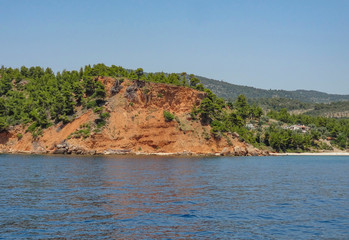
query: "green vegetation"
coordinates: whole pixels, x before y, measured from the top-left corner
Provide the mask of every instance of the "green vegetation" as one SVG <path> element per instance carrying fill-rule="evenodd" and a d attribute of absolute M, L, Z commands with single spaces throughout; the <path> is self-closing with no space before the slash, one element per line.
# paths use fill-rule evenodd
<path fill-rule="evenodd" d="M 17 136 L 18 140 L 21 140 L 23 136 L 21 133 L 18 133 Z"/>
<path fill-rule="evenodd" d="M 42 129 L 46 128 L 55 123 L 62 122 L 65 124 L 74 119 L 77 107 L 88 108 L 99 107 L 104 104 L 104 99 L 106 95 L 104 85 L 95 78 L 92 72 L 97 70 L 88 66 L 79 71 L 63 71 L 56 74 L 49 68 L 44 69 L 40 67 L 35 67 L 27 68 L 23 66 L 19 69 L 15 69 L 2 67 L 0 71 L 0 131 L 6 130 L 10 126 L 21 124 L 29 125 L 27 131 L 32 132 L 34 136 L 38 136 L 42 133 Z"/>
<path fill-rule="evenodd" d="M 200 106 L 194 106 L 191 112 L 191 119 L 211 126 L 211 133 L 204 132 L 203 137 L 208 140 L 212 136 L 218 139 L 222 138 L 228 139 L 230 134 L 237 136 L 242 140 L 261 148 L 271 148 L 277 151 L 306 151 L 320 149 L 331 149 L 333 145 L 343 149 L 348 149 L 349 143 L 349 119 L 336 119 L 313 115 L 321 115 L 333 109 L 344 112 L 349 108 L 347 102 L 324 104 L 304 103 L 294 100 L 289 100 L 297 95 L 308 96 L 315 101 L 334 100 L 345 100 L 348 96 L 331 95 L 310 91 L 293 91 L 295 92 L 263 90 L 263 94 L 259 94 L 260 89 L 248 88 L 250 91 L 247 95 L 267 97 L 271 94 L 279 97 L 266 99 L 248 101 L 245 95 L 236 95 L 237 92 L 243 92 L 240 87 L 233 89 L 228 83 L 216 82 L 212 89 L 229 99 L 236 99 L 232 101 L 227 101 L 217 96 L 210 90 L 203 87 L 208 85 L 205 78 L 198 77 L 184 72 L 180 74 L 150 73 L 146 73 L 140 68 L 134 71 L 113 65 L 108 67 L 103 64 L 97 64 L 92 67 L 88 65 L 78 71 L 65 71 L 55 73 L 49 68 L 33 67 L 16 69 L 0 67 L 0 131 L 7 131 L 12 126 L 21 124 L 26 127 L 26 132 L 31 132 L 34 138 L 40 137 L 45 128 L 58 123 L 66 124 L 74 120 L 79 111 L 86 109 L 92 109 L 95 115 L 95 121 L 86 126 L 82 126 L 69 137 L 86 138 L 93 132 L 100 132 L 105 125 L 110 115 L 104 107 L 107 94 L 104 86 L 99 79 L 100 76 L 107 76 L 118 79 L 118 85 L 126 78 L 149 82 L 164 83 L 189 87 L 205 92 L 206 94 Z M 164 117 L 167 122 L 175 120 L 181 125 L 180 129 L 185 129 L 185 125 L 170 112 L 164 111 Z M 286 110 L 303 109 L 314 109 L 306 114 L 298 115 L 291 114 Z M 296 124 L 305 125 L 307 129 L 291 129 L 290 126 Z M 270 111 L 265 116 L 260 106 L 269 106 Z M 222 88 L 233 93 L 228 97 L 221 93 Z M 156 96 L 161 99 L 164 95 L 160 93 Z M 147 94 L 149 90 L 145 88 L 143 92 Z M 134 102 L 129 102 L 131 108 Z M 23 136 L 17 136 L 19 140 Z"/>
<path fill-rule="evenodd" d="M 206 89 L 207 97 L 203 99 L 199 108 L 193 107 L 191 114 L 193 120 L 199 119 L 205 125 L 211 125 L 211 134 L 216 138 L 227 137 L 227 134 L 235 132 L 239 134 L 240 139 L 250 143 L 259 148 L 271 148 L 277 151 L 287 152 L 285 151 L 299 152 L 313 150 L 328 150 L 333 148 L 323 141 L 330 139 L 331 143 L 342 149 L 347 149 L 349 146 L 349 119 L 337 119 L 321 117 L 314 117 L 306 115 L 297 115 L 291 114 L 284 108 L 278 112 L 273 110 L 268 112 L 267 116 L 263 115 L 262 108 L 255 104 L 250 105 L 244 95 L 239 95 L 235 102 L 227 102 L 213 94 L 210 90 Z M 297 125 L 292 127 L 291 125 Z"/>
<path fill-rule="evenodd" d="M 95 120 L 96 126 L 97 124 L 97 129 L 100 129 L 106 125 L 106 120 L 110 117 L 110 113 L 108 112 L 101 112 L 98 119 Z"/>
<path fill-rule="evenodd" d="M 73 138 L 79 138 L 83 137 L 85 139 L 90 136 L 90 132 L 91 128 L 90 124 L 82 124 L 77 131 L 74 132 L 68 136 L 68 139 Z"/>
<path fill-rule="evenodd" d="M 339 101 L 341 102 L 324 103 L 314 104 L 311 108 L 313 109 L 311 110 L 306 112 L 305 114 L 312 116 L 318 116 L 335 117 L 339 117 L 337 118 L 344 117 L 349 117 L 349 101 Z"/>
<path fill-rule="evenodd" d="M 170 122 L 175 118 L 174 115 L 167 111 L 164 111 L 163 114 L 166 122 Z"/>
<path fill-rule="evenodd" d="M 332 143 L 336 145 L 340 148 L 345 149 L 349 147 L 349 119 L 340 119 L 328 118 L 320 116 L 315 117 L 302 114 L 303 115 L 299 115 L 289 114 L 286 109 L 283 109 L 279 112 L 271 111 L 267 114 L 271 118 L 278 120 L 283 123 L 292 124 L 299 124 L 309 126 L 309 131 L 305 136 L 309 135 L 313 145 L 319 149 L 324 144 L 315 144 L 314 140 L 325 139 L 330 139 Z"/>
<path fill-rule="evenodd" d="M 193 88 L 202 89 L 200 81 L 192 75 L 175 74 L 155 73 L 144 74 L 143 69 L 139 68 L 135 71 L 126 69 L 113 65 L 109 67 L 102 64 L 97 64 L 92 67 L 88 65 L 78 71 L 68 71 L 64 70 L 55 74 L 50 68 L 32 67 L 28 68 L 24 66 L 17 69 L 1 67 L 0 72 L 0 131 L 7 131 L 9 127 L 21 124 L 28 126 L 27 131 L 32 132 L 34 137 L 38 137 L 42 134 L 42 130 L 52 125 L 61 122 L 64 124 L 68 123 L 74 119 L 78 109 L 92 109 L 96 114 L 102 113 L 95 123 L 98 130 L 105 125 L 106 115 L 103 115 L 106 93 L 104 85 L 98 79 L 99 76 L 108 76 L 120 79 L 121 83 L 124 78 L 135 79 L 152 82 L 165 83 L 181 86 L 190 86 Z"/>
<path fill-rule="evenodd" d="M 288 110 L 303 110 L 313 108 L 311 107 L 315 104 L 301 102 L 301 101 L 285 98 L 277 97 L 274 97 L 270 98 L 260 98 L 258 99 L 254 98 L 249 100 L 250 103 L 253 103 L 258 104 L 263 108 L 267 110 L 274 110 L 279 111 L 284 108 Z"/>
<path fill-rule="evenodd" d="M 137 76 L 138 81 L 140 78 L 141 77 L 142 77 L 144 73 L 143 74 L 143 69 L 141 68 L 137 68 L 139 69 L 136 69 L 135 73 Z"/>
<path fill-rule="evenodd" d="M 260 118 L 262 114 L 262 109 L 256 105 L 250 106 L 247 101 L 246 97 L 244 95 L 240 95 L 237 100 L 233 103 L 227 103 L 221 98 L 219 98 L 209 90 L 205 89 L 207 96 L 203 99 L 199 108 L 194 107 L 192 110 L 191 115 L 194 120 L 198 117 L 203 125 L 211 125 L 211 134 L 216 138 L 220 139 L 221 137 L 225 137 L 227 133 L 231 133 L 236 132 L 240 134 L 241 138 L 250 142 L 254 142 L 253 138 L 253 134 L 244 127 L 247 121 L 256 120 Z"/>
<path fill-rule="evenodd" d="M 227 82 L 210 79 L 200 76 L 196 76 L 201 82 L 205 88 L 209 88 L 218 96 L 223 98 L 227 100 L 235 100 L 238 96 L 242 94 L 251 99 L 258 99 L 262 98 L 266 99 L 277 98 L 291 99 L 305 103 L 325 103 L 343 101 L 349 101 L 349 95 L 328 94 L 323 92 L 303 90 L 290 91 L 282 90 L 269 90 L 227 83 Z M 302 86 L 294 86 L 297 88 Z"/>
<path fill-rule="evenodd" d="M 322 116 L 340 118 L 349 118 L 349 101 L 345 101 L 326 103 L 308 103 L 290 99 L 284 98 L 272 97 L 274 98 L 270 98 L 250 99 L 249 102 L 252 103 L 258 103 L 263 109 L 268 110 L 274 110 L 279 111 L 284 108 L 289 111 L 293 111 L 295 110 L 311 116 Z"/>

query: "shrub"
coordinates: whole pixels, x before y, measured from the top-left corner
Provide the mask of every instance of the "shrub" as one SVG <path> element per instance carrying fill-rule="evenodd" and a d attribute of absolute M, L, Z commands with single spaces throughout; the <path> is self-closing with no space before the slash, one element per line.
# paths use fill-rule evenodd
<path fill-rule="evenodd" d="M 85 139 L 89 137 L 90 135 L 90 133 L 91 127 L 89 123 L 85 123 L 80 125 L 80 129 L 75 131 L 76 132 L 71 133 L 68 137 L 68 139 L 73 138 L 79 138 L 83 137 Z"/>
<path fill-rule="evenodd" d="M 5 118 L 0 117 L 0 132 L 3 131 L 7 130 L 9 125 L 6 120 Z"/>
<path fill-rule="evenodd" d="M 92 108 L 97 107 L 97 103 L 96 100 L 91 100 L 93 101 L 89 101 L 86 105 L 86 106 L 88 109 Z"/>
<path fill-rule="evenodd" d="M 70 122 L 71 121 L 68 116 L 64 115 L 60 115 L 58 118 L 58 120 L 62 121 L 64 125 L 65 124 L 66 124 Z"/>
<path fill-rule="evenodd" d="M 97 128 L 101 128 L 105 126 L 106 125 L 106 121 L 103 119 L 100 118 L 95 120 L 95 124 L 97 125 Z"/>
<path fill-rule="evenodd" d="M 166 122 L 170 122 L 174 119 L 174 115 L 167 111 L 164 111 L 163 114 Z"/>
<path fill-rule="evenodd" d="M 102 119 L 106 119 L 110 117 L 110 113 L 108 112 L 104 112 L 100 114 L 100 118 Z"/>
<path fill-rule="evenodd" d="M 23 134 L 19 133 L 17 135 L 18 140 L 21 140 L 23 138 Z"/>
<path fill-rule="evenodd" d="M 94 113 L 98 113 L 102 112 L 103 108 L 104 107 L 94 107 L 93 110 Z"/>

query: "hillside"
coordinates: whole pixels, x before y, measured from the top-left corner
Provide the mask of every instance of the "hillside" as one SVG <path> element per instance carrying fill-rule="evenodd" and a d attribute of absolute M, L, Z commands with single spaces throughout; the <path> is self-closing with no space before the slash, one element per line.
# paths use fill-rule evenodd
<path fill-rule="evenodd" d="M 103 64 L 97 64 L 92 67 L 88 65 L 78 71 L 64 71 L 55 73 L 49 68 L 33 67 L 16 69 L 1 67 L 0 72 L 0 152 L 9 153 L 109 154 L 158 154 L 253 155 L 263 155 L 268 151 L 286 152 L 323 151 L 338 149 L 344 150 L 349 148 L 349 119 L 336 119 L 302 114 L 292 115 L 282 106 L 293 107 L 288 105 L 290 101 L 284 98 L 274 98 L 251 104 L 245 96 L 241 95 L 233 102 L 227 102 L 217 96 L 210 90 L 204 87 L 194 75 L 185 73 L 177 74 L 154 73 L 144 74 L 143 69 L 129 70 L 113 65 L 109 67 Z M 342 111 L 347 108 L 346 102 L 326 104 L 316 104 L 310 103 L 303 105 L 297 102 L 302 111 L 310 111 L 309 106 L 313 106 L 315 111 L 327 111 L 332 108 Z M 272 104 L 278 111 L 269 111 L 266 116 L 259 103 Z"/>
<path fill-rule="evenodd" d="M 304 112 L 305 114 L 313 116 L 321 116 L 339 118 L 349 118 L 349 102 L 347 101 L 340 101 L 342 102 L 322 103 L 314 104 L 310 110 Z"/>
<path fill-rule="evenodd" d="M 227 134 L 226 138 L 216 139 L 210 136 L 211 127 L 202 125 L 200 121 L 191 120 L 190 113 L 194 105 L 198 106 L 206 93 L 186 87 L 176 86 L 166 84 L 124 79 L 120 80 L 110 77 L 97 77 L 94 81 L 102 83 L 107 94 L 102 112 L 98 109 L 77 109 L 75 119 L 67 123 L 60 122 L 43 130 L 39 136 L 34 137 L 25 124 L 13 126 L 7 131 L 0 133 L 0 151 L 8 153 L 48 153 L 71 154 L 122 154 L 126 153 L 143 154 L 220 154 L 243 155 L 260 155 L 265 153 L 241 141 L 237 137 Z M 164 110 L 173 115 L 174 119 L 167 120 L 164 116 Z M 105 122 L 102 127 L 98 126 L 102 118 Z"/>
<path fill-rule="evenodd" d="M 246 86 L 237 85 L 221 81 L 211 79 L 199 76 L 197 76 L 200 80 L 204 87 L 211 89 L 217 96 L 222 97 L 226 99 L 235 99 L 241 94 L 245 95 L 248 98 L 286 98 L 296 100 L 301 102 L 310 103 L 324 103 L 340 101 L 349 101 L 349 95 L 328 94 L 323 92 L 316 91 L 310 90 L 297 90 L 293 91 L 279 90 L 268 90 L 262 89 Z"/>

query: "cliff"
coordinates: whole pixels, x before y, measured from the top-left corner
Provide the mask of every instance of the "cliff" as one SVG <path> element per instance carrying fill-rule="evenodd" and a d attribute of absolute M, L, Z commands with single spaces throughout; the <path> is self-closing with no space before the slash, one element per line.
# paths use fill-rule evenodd
<path fill-rule="evenodd" d="M 13 127 L 6 132 L 0 133 L 0 152 L 7 153 L 47 153 L 70 154 L 123 154 L 127 153 L 144 154 L 199 154 L 234 155 L 238 156 L 247 155 L 264 155 L 267 154 L 239 140 L 238 134 L 229 134 L 217 140 L 210 133 L 210 126 L 203 126 L 199 120 L 191 120 L 190 113 L 194 105 L 199 107 L 201 100 L 205 97 L 205 93 L 189 88 L 165 84 L 125 80 L 121 81 L 108 77 L 100 77 L 96 80 L 104 84 L 107 94 L 104 111 L 108 113 L 104 126 L 100 128 L 95 127 L 100 116 L 91 109 L 78 111 L 74 120 L 67 124 L 60 123 L 45 129 L 39 137 L 34 138 L 30 132 L 26 132 L 27 126 L 21 125 Z M 171 113 L 176 117 L 171 121 L 166 121 L 164 117 L 164 110 Z"/>

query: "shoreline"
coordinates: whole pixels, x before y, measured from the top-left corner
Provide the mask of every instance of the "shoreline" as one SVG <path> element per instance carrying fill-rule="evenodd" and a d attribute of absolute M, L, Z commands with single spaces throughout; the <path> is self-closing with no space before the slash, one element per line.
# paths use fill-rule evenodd
<path fill-rule="evenodd" d="M 68 154 L 64 153 L 44 152 L 21 151 L 0 151 L 0 156 L 1 154 L 6 155 L 4 154 L 13 155 L 35 155 L 62 156 L 129 156 L 146 157 L 150 156 L 169 157 L 207 157 L 230 156 L 235 156 L 233 155 L 223 155 L 220 153 L 205 153 L 183 152 L 173 152 L 169 153 L 163 152 L 154 152 L 150 153 L 144 152 L 101 152 L 92 154 L 88 153 L 76 154 L 77 153 Z M 249 156 L 247 155 L 239 155 L 242 156 Z"/>
<path fill-rule="evenodd" d="M 50 152 L 43 152 L 21 151 L 14 151 L 16 152 L 8 151 L 0 151 L 0 154 L 6 154 L 13 155 L 11 154 L 28 155 L 38 155 L 61 156 L 132 156 L 145 157 L 149 156 L 168 157 L 230 157 L 236 157 L 261 156 L 259 157 L 268 156 L 349 156 L 349 152 L 313 152 L 291 153 L 285 153 L 269 152 L 265 155 L 228 155 L 230 154 L 225 155 L 221 153 L 204 153 L 182 152 L 175 152 L 171 153 L 157 152 L 150 153 L 142 152 L 107 152 L 91 154 L 87 153 L 81 154 L 62 154 Z"/>
<path fill-rule="evenodd" d="M 303 153 L 270 153 L 270 156 L 349 156 L 349 152 L 305 152 Z"/>

